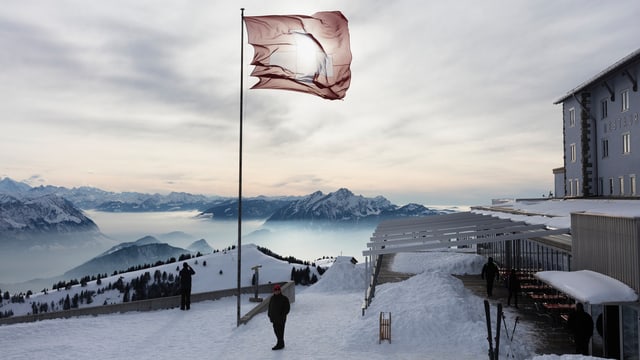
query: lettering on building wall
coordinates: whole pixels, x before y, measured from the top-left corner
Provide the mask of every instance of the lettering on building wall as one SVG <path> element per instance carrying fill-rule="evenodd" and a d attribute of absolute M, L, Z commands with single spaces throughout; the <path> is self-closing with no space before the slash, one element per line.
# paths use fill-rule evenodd
<path fill-rule="evenodd" d="M 626 114 L 616 119 L 608 120 L 603 123 L 604 129 L 604 133 L 608 133 L 616 131 L 627 131 L 633 127 L 640 126 L 640 121 L 638 113 Z"/>

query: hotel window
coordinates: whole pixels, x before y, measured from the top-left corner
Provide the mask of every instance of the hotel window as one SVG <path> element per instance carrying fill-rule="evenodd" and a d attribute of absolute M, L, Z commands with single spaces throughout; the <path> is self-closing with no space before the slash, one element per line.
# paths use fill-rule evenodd
<path fill-rule="evenodd" d="M 624 177 L 620 176 L 619 179 L 619 195 L 624 195 Z"/>
<path fill-rule="evenodd" d="M 576 162 L 576 145 L 575 143 L 570 145 L 570 161 L 572 162 Z"/>
<path fill-rule="evenodd" d="M 575 125 L 575 110 L 576 109 L 572 108 L 570 109 L 569 110 L 569 127 L 574 127 Z"/>
<path fill-rule="evenodd" d="M 599 194 L 599 195 L 603 195 L 604 193 L 604 184 L 603 179 L 604 178 L 600 177 L 598 178 Z"/>
<path fill-rule="evenodd" d="M 623 154 L 628 154 L 631 152 L 630 149 L 630 143 L 631 139 L 630 137 L 630 133 L 627 132 L 622 135 L 623 145 Z"/>
<path fill-rule="evenodd" d="M 603 119 L 607 118 L 608 114 L 608 103 L 607 99 L 603 99 L 601 102 L 601 119 Z"/>
<path fill-rule="evenodd" d="M 573 180 L 575 181 L 575 196 L 579 196 L 580 193 L 579 188 L 579 180 L 577 179 Z"/>
<path fill-rule="evenodd" d="M 569 196 L 573 196 L 573 181 L 572 179 L 568 179 L 569 190 L 568 194 Z"/>
<path fill-rule="evenodd" d="M 608 143 L 608 139 L 602 139 L 602 158 L 607 158 L 609 155 Z"/>
<path fill-rule="evenodd" d="M 629 110 L 629 89 L 622 91 L 621 96 L 621 102 L 622 106 L 621 111 L 623 112 Z"/>
<path fill-rule="evenodd" d="M 635 175 L 631 175 L 629 176 L 630 190 L 630 194 L 631 196 L 635 196 L 637 195 L 636 184 L 636 177 Z"/>
<path fill-rule="evenodd" d="M 613 178 L 609 178 L 609 195 L 613 195 L 614 193 L 614 183 Z"/>

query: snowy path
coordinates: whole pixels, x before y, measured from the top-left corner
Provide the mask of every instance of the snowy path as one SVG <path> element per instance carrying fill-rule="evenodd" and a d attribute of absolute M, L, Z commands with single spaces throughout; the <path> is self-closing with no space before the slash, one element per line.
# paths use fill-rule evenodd
<path fill-rule="evenodd" d="M 44 321 L 0 327 L 4 359 L 60 359 L 85 358 L 90 354 L 92 360 L 123 358 L 173 359 L 186 357 L 195 358 L 236 359 L 334 359 L 338 358 L 361 359 L 436 359 L 451 358 L 453 350 L 457 359 L 477 359 L 486 355 L 482 331 L 484 324 L 479 314 L 470 314 L 464 308 L 459 317 L 473 316 L 477 319 L 470 325 L 479 332 L 476 339 L 468 335 L 468 323 L 462 321 L 457 324 L 442 323 L 449 312 L 441 309 L 424 313 L 424 307 L 434 308 L 432 303 L 425 303 L 412 310 L 406 306 L 416 306 L 418 300 L 397 285 L 381 286 L 377 300 L 364 317 L 359 313 L 363 295 L 358 292 L 331 293 L 307 291 L 300 288 L 287 323 L 286 336 L 286 348 L 282 351 L 271 351 L 275 339 L 265 314 L 260 314 L 246 325 L 236 328 L 236 301 L 233 297 L 193 304 L 191 311 L 170 310 Z M 393 343 L 378 344 L 378 313 L 383 306 L 394 313 Z M 423 287 L 428 284 L 417 283 L 404 285 Z M 424 281 L 436 280 L 418 276 Z M 447 306 L 448 301 L 443 299 L 442 306 Z"/>
<path fill-rule="evenodd" d="M 451 270 L 422 272 L 402 282 L 379 285 L 375 298 L 365 316 L 360 315 L 364 292 L 360 269 L 348 262 L 333 265 L 318 283 L 310 287 L 296 287 L 296 300 L 292 305 L 285 334 L 286 348 L 281 351 L 271 351 L 276 339 L 265 313 L 256 316 L 247 324 L 236 328 L 236 297 L 230 297 L 219 300 L 193 303 L 190 311 L 167 310 L 41 321 L 0 327 L 0 342 L 2 358 L 11 360 L 34 359 L 65 360 L 78 358 L 95 360 L 130 359 L 226 359 L 233 360 L 256 359 L 353 359 L 357 360 L 408 359 L 441 359 L 474 360 L 487 358 L 486 326 L 482 299 L 466 289 L 461 281 L 450 275 Z M 536 332 L 522 323 L 514 349 L 518 359 L 560 359 L 553 354 L 538 358 L 531 348 Z M 380 311 L 392 313 L 392 343 L 378 343 L 378 321 Z M 252 307 L 246 296 L 242 301 L 244 314 Z M 442 254 L 433 254 L 436 258 L 448 264 L 453 262 Z M 561 359 L 580 359 L 584 358 L 564 355 Z M 505 343 L 500 358 L 507 358 Z"/>

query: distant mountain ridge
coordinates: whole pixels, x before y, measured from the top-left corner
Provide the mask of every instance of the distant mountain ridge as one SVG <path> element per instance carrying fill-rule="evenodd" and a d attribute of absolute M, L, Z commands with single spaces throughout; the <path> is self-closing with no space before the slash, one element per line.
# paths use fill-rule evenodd
<path fill-rule="evenodd" d="M 93 276 L 106 273 L 110 275 L 115 271 L 123 271 L 133 266 L 137 266 L 145 264 L 153 264 L 159 261 L 165 261 L 171 258 L 178 258 L 182 255 L 188 254 L 190 255 L 199 252 L 202 254 L 210 253 L 213 251 L 195 251 L 172 246 L 166 243 L 162 243 L 156 238 L 152 236 L 146 236 L 133 242 L 127 242 L 119 244 L 101 254 L 78 266 L 64 273 L 64 277 L 68 278 L 88 276 L 87 275 Z M 201 239 L 193 243 L 189 247 L 204 249 L 208 248 L 213 250 L 205 240 Z"/>
<path fill-rule="evenodd" d="M 333 193 L 325 194 L 318 191 L 300 200 L 292 202 L 287 206 L 281 208 L 268 218 L 266 222 L 287 221 L 293 220 L 317 222 L 349 223 L 351 224 L 375 222 L 386 219 L 402 217 L 435 215 L 443 212 L 429 209 L 419 204 L 411 204 L 400 207 L 381 196 L 367 198 L 360 195 L 354 195 L 349 189 L 343 188 Z"/>
<path fill-rule="evenodd" d="M 94 187 L 80 187 L 71 189 L 49 185 L 33 187 L 23 182 L 18 182 L 7 177 L 0 180 L 0 194 L 4 193 L 16 197 L 35 197 L 53 194 L 65 198 L 81 209 L 92 209 L 110 212 L 139 212 L 162 211 L 191 210 L 202 210 L 226 198 L 219 197 L 209 197 L 202 195 L 197 195 L 181 192 L 173 192 L 167 195 L 138 193 L 139 192 L 126 192 L 118 193 L 105 191 Z"/>
<path fill-rule="evenodd" d="M 100 232 L 97 225 L 86 216 L 69 201 L 56 195 L 51 194 L 34 197 L 16 197 L 0 193 L 0 247 L 18 245 L 23 247 L 36 246 L 75 246 L 81 243 L 86 244 L 98 241 L 104 241 L 105 237 Z"/>
<path fill-rule="evenodd" d="M 303 221 L 315 224 L 322 223 L 345 224 L 369 224 L 383 220 L 404 217 L 427 216 L 450 212 L 430 209 L 420 204 L 409 204 L 402 206 L 397 206 L 381 195 L 371 198 L 355 194 L 346 188 L 342 188 L 329 194 L 318 191 L 306 196 L 271 197 L 261 196 L 243 199 L 242 207 L 243 219 L 258 219 L 273 223 L 285 221 Z M 142 212 L 192 210 L 199 210 L 201 217 L 210 217 L 214 220 L 237 220 L 238 203 L 236 198 L 213 197 L 174 192 L 167 195 L 133 193 L 135 192 L 117 193 L 107 192 L 96 188 L 84 187 L 69 189 L 63 187 L 47 186 L 34 187 L 6 178 L 0 181 L 0 194 L 7 193 L 12 196 L 29 198 L 54 194 L 66 198 L 78 207 L 110 212 Z"/>

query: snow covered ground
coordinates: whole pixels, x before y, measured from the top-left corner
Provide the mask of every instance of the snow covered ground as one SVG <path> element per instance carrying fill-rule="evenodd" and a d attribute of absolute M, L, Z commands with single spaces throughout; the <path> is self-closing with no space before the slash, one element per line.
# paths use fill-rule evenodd
<path fill-rule="evenodd" d="M 315 285 L 308 287 L 296 286 L 296 297 L 286 327 L 286 349 L 272 352 L 275 337 L 265 314 L 260 314 L 245 325 L 236 328 L 236 297 L 192 304 L 191 311 L 169 310 L 128 313 L 35 322 L 0 327 L 1 351 L 3 359 L 66 359 L 90 357 L 95 360 L 120 358 L 159 359 L 191 358 L 230 359 L 486 359 L 488 346 L 482 298 L 475 295 L 451 274 L 478 274 L 485 259 L 477 255 L 448 252 L 397 254 L 392 270 L 417 274 L 404 282 L 378 285 L 375 299 L 363 317 L 361 311 L 365 287 L 364 264 L 353 265 L 343 257 L 332 266 Z M 627 216 L 640 216 L 640 202 L 627 200 L 553 200 L 540 202 L 511 202 L 502 205 L 547 216 L 525 216 L 483 211 L 477 212 L 556 227 L 570 227 L 570 212 L 587 211 Z M 234 287 L 236 283 L 236 251 L 227 251 L 198 258 L 189 260 L 197 273 L 194 279 L 194 292 Z M 502 338 L 500 358 L 543 360 L 578 360 L 591 358 L 578 355 L 535 354 L 536 330 L 529 324 L 519 322 L 513 344 Z M 251 274 L 250 267 L 262 264 L 260 276 L 261 283 L 289 280 L 292 265 L 261 255 L 252 244 L 243 247 L 243 274 Z M 378 341 L 379 312 L 392 313 L 392 343 Z M 248 301 L 248 294 L 242 301 L 242 314 L 248 312 L 255 304 Z M 509 308 L 505 308 L 506 323 L 511 326 L 516 318 Z M 175 271 L 177 264 L 171 264 L 164 271 Z M 249 285 L 250 279 L 247 275 L 242 284 Z M 131 273 L 123 276 L 131 278 L 140 274 Z M 106 299 L 96 299 L 96 303 L 101 303 Z"/>
<path fill-rule="evenodd" d="M 461 281 L 449 274 L 478 273 L 485 259 L 477 255 L 446 252 L 417 254 L 398 254 L 393 266 L 395 271 L 412 272 L 418 274 L 405 281 L 380 285 L 377 289 L 375 298 L 363 317 L 361 311 L 365 285 L 363 264 L 354 265 L 345 258 L 339 258 L 314 286 L 296 286 L 296 299 L 288 319 L 285 336 L 286 348 L 280 351 L 271 351 L 275 341 L 272 328 L 265 314 L 260 314 L 245 325 L 236 328 L 236 297 L 192 304 L 191 311 L 168 310 L 85 317 L 0 326 L 0 339 L 3 359 L 68 359 L 89 357 L 95 360 L 124 358 L 137 359 L 273 359 L 487 359 L 486 323 L 484 319 L 483 300 L 464 287 Z M 507 359 L 511 353 L 518 359 L 552 360 L 557 359 L 586 359 L 590 357 L 571 355 L 562 356 L 535 354 L 533 350 L 537 332 L 530 325 L 519 323 L 513 345 L 503 338 L 500 358 Z M 391 342 L 378 343 L 379 312 L 390 312 L 392 316 Z M 289 277 L 290 265 L 272 263 L 287 269 L 284 275 L 263 264 L 262 279 Z M 197 267 L 193 285 L 202 288 L 197 282 L 215 282 L 217 272 L 208 273 Z M 246 313 L 254 304 L 242 298 L 242 313 Z M 209 258 L 207 268 L 215 269 L 225 266 Z M 507 307 L 505 316 L 509 325 L 513 324 L 515 317 Z M 249 244 L 242 252 L 250 259 L 252 252 Z"/>

